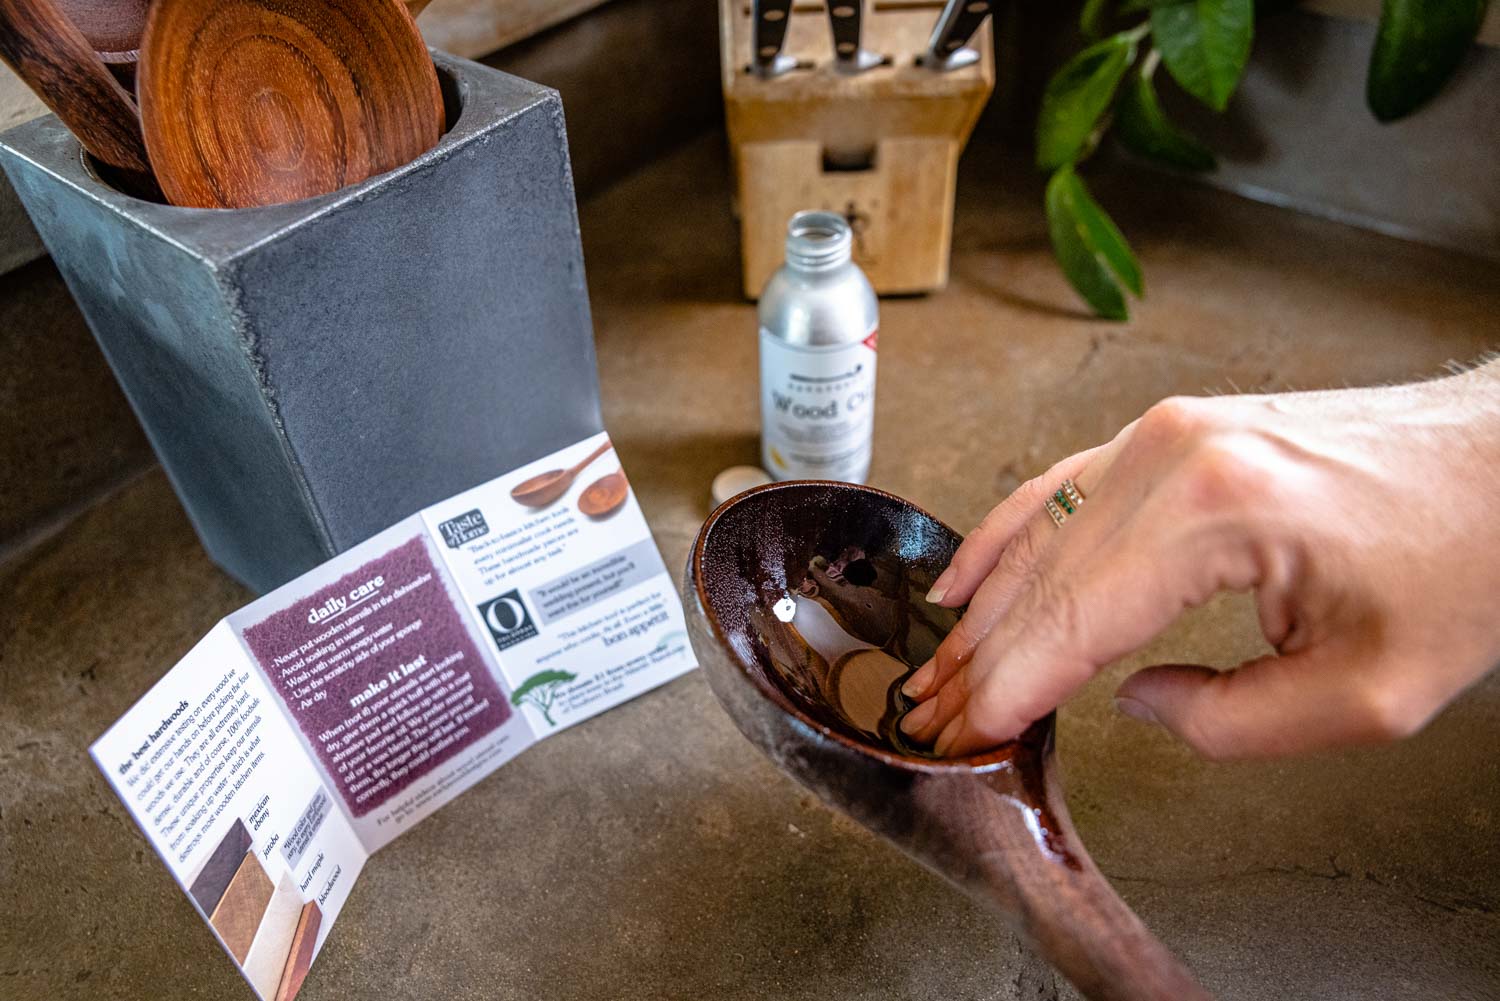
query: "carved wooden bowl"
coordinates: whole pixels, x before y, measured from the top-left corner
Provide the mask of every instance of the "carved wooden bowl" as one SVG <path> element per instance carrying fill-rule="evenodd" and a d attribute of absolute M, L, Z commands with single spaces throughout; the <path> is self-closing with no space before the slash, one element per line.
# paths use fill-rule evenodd
<path fill-rule="evenodd" d="M 791 481 L 750 490 L 719 507 L 703 526 L 689 559 L 686 584 L 693 645 L 713 692 L 744 734 L 787 773 L 842 811 L 997 911 L 1023 939 L 1090 998 L 1126 1001 L 1190 1001 L 1209 997 L 1182 963 L 1153 936 L 1113 890 L 1089 857 L 1071 824 L 1054 766 L 1054 716 L 1038 721 L 1018 740 L 973 757 L 940 760 L 883 746 L 851 726 L 777 655 L 797 641 L 774 609 L 805 585 L 812 566 L 824 567 L 859 552 L 886 568 L 874 581 L 873 615 L 884 602 L 917 602 L 948 562 L 962 539 L 944 524 L 900 498 L 874 489 L 841 483 Z"/>

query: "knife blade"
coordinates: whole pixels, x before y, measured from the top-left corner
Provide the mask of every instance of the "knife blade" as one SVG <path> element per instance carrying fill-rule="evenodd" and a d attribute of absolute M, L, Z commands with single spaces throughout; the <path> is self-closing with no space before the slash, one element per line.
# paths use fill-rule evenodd
<path fill-rule="evenodd" d="M 930 37 L 926 51 L 918 60 L 921 65 L 940 71 L 948 71 L 971 65 L 979 60 L 979 53 L 966 45 L 992 10 L 992 0 L 947 0 Z"/>
<path fill-rule="evenodd" d="M 889 58 L 861 48 L 863 8 L 863 0 L 827 0 L 826 4 L 832 31 L 835 56 L 835 68 L 838 72 L 851 75 L 889 63 Z"/>
<path fill-rule="evenodd" d="M 781 52 L 785 39 L 793 0 L 752 0 L 752 38 L 753 54 L 752 69 L 757 75 L 767 78 L 777 76 L 797 67 L 797 60 Z"/>

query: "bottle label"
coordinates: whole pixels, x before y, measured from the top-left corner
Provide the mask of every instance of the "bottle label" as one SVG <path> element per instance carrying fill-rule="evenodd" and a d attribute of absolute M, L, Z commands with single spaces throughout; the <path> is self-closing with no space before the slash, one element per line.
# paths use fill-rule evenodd
<path fill-rule="evenodd" d="M 760 332 L 762 435 L 762 461 L 767 471 L 777 480 L 809 478 L 862 482 L 868 472 L 872 447 L 876 377 L 877 332 L 872 330 L 863 341 L 843 345 L 807 347 L 789 345 L 763 328 Z"/>

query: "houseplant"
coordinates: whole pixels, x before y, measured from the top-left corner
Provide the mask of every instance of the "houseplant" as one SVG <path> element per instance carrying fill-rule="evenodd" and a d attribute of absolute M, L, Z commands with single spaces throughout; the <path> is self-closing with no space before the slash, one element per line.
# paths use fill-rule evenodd
<path fill-rule="evenodd" d="M 1044 92 L 1036 128 L 1036 166 L 1050 174 L 1044 200 L 1053 249 L 1065 276 L 1096 314 L 1115 321 L 1129 318 L 1125 294 L 1144 295 L 1143 270 L 1122 233 L 1089 192 L 1077 169 L 1097 148 L 1110 130 L 1130 152 L 1184 171 L 1209 171 L 1216 165 L 1213 152 L 1169 121 L 1156 95 L 1160 70 L 1196 101 L 1222 113 L 1238 85 L 1251 52 L 1256 17 L 1291 5 L 1281 0 L 1086 0 L 1080 14 L 1080 30 L 1089 44 L 1055 72 Z M 1410 114 L 1433 97 L 1453 74 L 1482 25 L 1489 0 L 1384 0 L 1367 76 L 1366 103 L 1378 121 L 1390 122 Z"/>

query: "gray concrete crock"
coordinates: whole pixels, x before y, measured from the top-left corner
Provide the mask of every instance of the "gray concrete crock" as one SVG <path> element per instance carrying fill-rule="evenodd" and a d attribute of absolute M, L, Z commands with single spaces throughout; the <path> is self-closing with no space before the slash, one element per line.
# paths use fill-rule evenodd
<path fill-rule="evenodd" d="M 434 149 L 405 166 L 327 196 L 250 210 L 189 209 L 143 201 L 109 187 L 86 163 L 76 140 L 54 116 L 45 116 L 0 135 L 0 160 L 130 400 L 211 558 L 257 592 L 269 590 L 424 506 L 601 430 L 597 373 L 575 200 L 560 97 L 554 90 L 435 51 L 451 127 Z"/>

